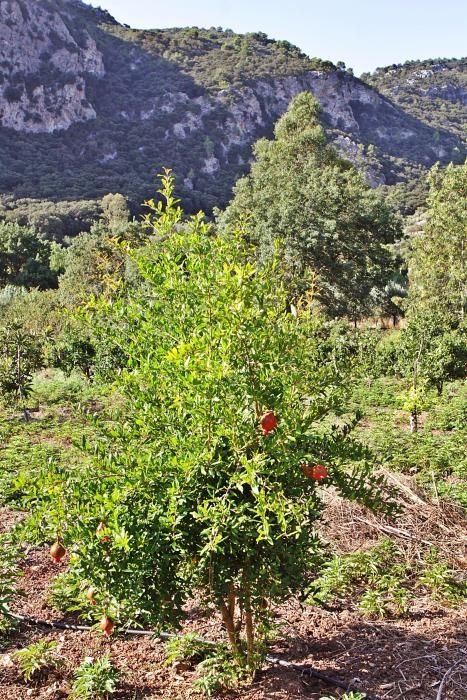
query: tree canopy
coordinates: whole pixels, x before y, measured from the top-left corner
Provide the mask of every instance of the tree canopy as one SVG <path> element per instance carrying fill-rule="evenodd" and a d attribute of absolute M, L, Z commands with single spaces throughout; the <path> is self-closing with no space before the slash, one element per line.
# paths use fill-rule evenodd
<path fill-rule="evenodd" d="M 279 239 L 283 243 L 283 265 L 299 288 L 303 288 L 306 271 L 314 273 L 320 301 L 330 315 L 357 318 L 371 310 L 388 280 L 392 264 L 388 246 L 399 233 L 399 221 L 366 182 L 362 174 L 348 161 L 341 158 L 335 149 L 327 144 L 324 130 L 319 121 L 319 104 L 310 93 L 303 92 L 295 98 L 288 111 L 276 124 L 274 140 L 260 139 L 254 148 L 255 158 L 250 174 L 239 181 L 234 191 L 234 199 L 219 221 L 224 228 L 243 218 L 248 218 L 253 240 L 258 247 L 260 258 L 270 258 Z"/>
<path fill-rule="evenodd" d="M 30 287 L 46 288 L 52 286 L 56 283 L 56 274 L 50 270 L 49 263 L 51 249 L 49 243 L 38 238 L 36 233 L 33 229 L 13 223 L 0 222 L 0 286 L 12 285 L 20 287 Z"/>
<path fill-rule="evenodd" d="M 426 305 L 435 306 L 459 321 L 465 317 L 467 294 L 466 260 L 467 254 L 467 164 L 457 166 L 451 165 L 443 172 L 436 167 L 431 171 L 429 179 L 430 187 L 428 202 L 427 220 L 424 231 L 412 239 L 409 256 L 410 302 L 412 308 Z"/>

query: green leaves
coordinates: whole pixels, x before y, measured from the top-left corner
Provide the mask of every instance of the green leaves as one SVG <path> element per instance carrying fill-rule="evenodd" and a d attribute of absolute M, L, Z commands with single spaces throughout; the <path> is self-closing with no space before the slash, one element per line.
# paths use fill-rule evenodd
<path fill-rule="evenodd" d="M 393 261 L 388 248 L 400 231 L 400 222 L 366 184 L 363 177 L 351 163 L 342 159 L 334 149 L 326 144 L 325 133 L 319 122 L 319 105 L 310 93 L 301 93 L 292 102 L 289 109 L 277 123 L 273 142 L 262 138 L 255 146 L 255 159 L 249 176 L 240 179 L 234 190 L 235 196 L 225 213 L 220 216 L 220 227 L 227 229 L 237 226 L 244 229 L 242 233 L 256 244 L 258 258 L 270 261 L 275 255 L 276 243 L 281 242 L 280 263 L 292 288 L 298 293 L 311 288 L 330 317 L 347 316 L 355 320 L 375 309 L 384 294 L 384 289 L 391 276 Z"/>
<path fill-rule="evenodd" d="M 34 372 L 43 366 L 43 346 L 44 338 L 25 329 L 18 320 L 0 328 L 0 394 L 12 396 L 15 400 L 22 401 L 30 394 L 32 387 L 32 380 Z"/>
<path fill-rule="evenodd" d="M 247 621 L 248 655 L 253 664 L 252 629 L 268 614 L 262 602 L 266 596 L 272 604 L 303 588 L 317 558 L 318 543 L 312 527 L 322 509 L 319 493 L 323 487 L 305 476 L 299 464 L 306 458 L 330 466 L 325 483 L 376 508 L 385 506 L 384 482 L 373 481 L 365 452 L 349 437 L 352 421 L 339 420 L 349 364 L 347 355 L 326 350 L 334 345 L 323 322 L 307 299 L 297 302 L 291 314 L 288 289 L 275 260 L 263 265 L 253 265 L 251 250 L 236 230 L 217 238 L 201 214 L 184 222 L 175 199 L 171 174 L 164 174 L 162 190 L 167 208 L 148 203 L 151 212 L 146 223 L 153 235 L 149 244 L 130 254 L 142 277 L 142 284 L 108 304 L 94 320 L 108 345 L 118 344 L 129 363 L 116 380 L 124 399 L 116 419 L 106 430 L 94 453 L 95 465 L 89 474 L 67 479 L 63 486 L 65 544 L 72 554 L 72 565 L 80 578 L 99 592 L 99 600 L 116 611 L 111 616 L 157 626 L 176 625 L 183 615 L 183 602 L 198 588 L 205 599 L 223 610 L 234 651 L 239 652 L 233 617 Z M 259 425 L 262 414 L 272 409 L 279 422 L 266 436 Z M 100 521 L 106 526 L 96 533 Z"/>
<path fill-rule="evenodd" d="M 465 316 L 467 300 L 467 276 L 465 259 L 467 243 L 466 237 L 467 225 L 467 164 L 456 166 L 451 164 L 443 172 L 436 167 L 432 169 L 429 180 L 430 190 L 428 201 L 427 221 L 423 233 L 412 237 L 410 241 L 411 249 L 409 255 L 410 272 L 409 277 L 411 286 L 409 296 L 410 308 L 419 309 L 427 306 L 427 312 L 435 312 L 450 316 L 459 323 Z"/>

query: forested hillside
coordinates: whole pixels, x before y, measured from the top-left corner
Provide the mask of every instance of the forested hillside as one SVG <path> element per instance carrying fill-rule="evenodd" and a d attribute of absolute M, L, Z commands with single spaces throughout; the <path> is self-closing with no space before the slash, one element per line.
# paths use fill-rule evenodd
<path fill-rule="evenodd" d="M 377 69 L 373 74 L 367 73 L 361 76 L 363 80 L 377 89 L 414 117 L 439 130 L 438 139 L 442 131 L 456 133 L 465 141 L 465 107 L 467 103 L 467 58 L 461 59 L 435 59 L 420 61 L 408 61 L 402 65 L 394 65 Z"/>
<path fill-rule="evenodd" d="M 422 110 L 410 109 L 391 93 L 388 98 L 378 80 L 371 78 L 377 90 L 344 69 L 320 58 L 309 58 L 289 42 L 272 40 L 260 32 L 241 36 L 223 28 L 138 31 L 119 24 L 107 13 L 93 8 L 78 0 L 11 0 L 0 4 L 0 72 L 0 148 L 2 155 L 0 191 L 18 198 L 32 197 L 55 200 L 96 199 L 111 191 L 121 192 L 137 205 L 152 193 L 154 177 L 163 165 L 174 169 L 188 211 L 227 204 L 234 181 L 248 170 L 253 142 L 260 136 L 271 136 L 274 123 L 297 93 L 309 89 L 319 100 L 328 137 L 343 154 L 362 168 L 372 186 L 404 184 L 396 199 L 412 209 L 423 200 L 423 192 L 406 197 L 405 182 L 411 187 L 436 160 L 462 162 L 464 155 L 456 109 L 447 109 L 444 122 L 426 116 L 432 102 L 435 113 L 439 106 L 439 93 L 427 95 Z M 462 64 L 454 72 L 460 81 Z"/>

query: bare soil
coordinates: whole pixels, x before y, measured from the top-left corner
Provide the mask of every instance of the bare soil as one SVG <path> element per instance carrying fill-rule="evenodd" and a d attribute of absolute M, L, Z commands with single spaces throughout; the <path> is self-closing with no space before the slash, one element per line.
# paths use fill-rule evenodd
<path fill-rule="evenodd" d="M 348 684 L 350 689 L 366 691 L 379 700 L 436 700 L 443 676 L 457 663 L 451 675 L 447 676 L 441 688 L 441 700 L 467 700 L 467 604 L 454 609 L 440 605 L 421 595 L 415 602 L 407 618 L 381 621 L 367 621 L 349 604 L 349 609 L 328 611 L 304 605 L 294 599 L 277 611 L 278 637 L 270 650 L 270 654 L 287 661 L 317 669 Z M 87 657 L 97 657 L 108 651 L 122 675 L 122 684 L 114 697 L 118 700 L 158 699 L 177 700 L 197 697 L 191 686 L 197 671 L 185 665 L 166 666 L 163 643 L 155 639 L 117 635 L 107 640 L 93 632 L 60 631 L 21 624 L 10 638 L 9 645 L 0 652 L 0 700 L 51 699 L 67 698 L 74 669 Z M 296 670 L 265 665 L 252 683 L 222 694 L 224 699 L 273 700 L 309 698 L 317 700 L 323 696 L 339 697 L 344 691 L 315 679 L 302 677 Z M 410 549 L 423 528 L 425 540 L 445 538 L 445 548 L 456 563 L 465 562 L 465 531 L 461 512 L 447 506 L 434 517 L 435 504 L 428 504 L 423 516 L 423 505 L 419 503 L 397 526 L 403 535 L 392 534 Z M 49 607 L 47 599 L 51 581 L 60 569 L 50 561 L 46 547 L 27 551 L 23 564 L 24 576 L 19 583 L 26 595 L 18 599 L 15 611 L 21 614 L 68 623 L 74 621 Z M 373 543 L 387 525 L 355 507 L 333 499 L 328 506 L 323 532 L 328 538 L 331 531 L 340 548 L 348 551 Z M 63 664 L 35 684 L 23 682 L 14 659 L 13 652 L 39 639 L 56 640 Z M 194 601 L 189 607 L 184 631 L 195 631 L 209 639 L 217 639 L 223 636 L 221 621 L 213 611 L 202 611 Z M 0 508 L 0 532 L 9 529 L 20 516 Z M 405 484 L 407 504 L 425 500 L 409 485 Z M 446 520 L 451 523 L 451 534 L 444 532 Z"/>

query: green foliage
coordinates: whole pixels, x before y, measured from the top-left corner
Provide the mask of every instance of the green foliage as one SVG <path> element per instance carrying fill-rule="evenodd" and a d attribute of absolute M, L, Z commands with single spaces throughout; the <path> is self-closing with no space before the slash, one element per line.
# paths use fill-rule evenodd
<path fill-rule="evenodd" d="M 420 312 L 444 314 L 459 322 L 465 317 L 467 299 L 467 274 L 465 260 L 465 251 L 467 247 L 467 163 L 456 167 L 450 165 L 444 172 L 435 167 L 431 172 L 429 180 L 430 190 L 428 201 L 427 220 L 423 233 L 412 237 L 409 255 L 410 280 L 409 301 L 409 312 L 413 308 L 415 313 Z"/>
<path fill-rule="evenodd" d="M 319 575 L 309 588 L 308 602 L 313 605 L 342 604 L 348 600 L 365 615 L 373 618 L 398 617 L 406 615 L 409 611 L 411 601 L 420 587 L 426 590 L 433 599 L 448 604 L 461 602 L 466 596 L 465 584 L 457 582 L 451 569 L 440 557 L 438 552 L 432 548 L 426 554 L 424 559 L 403 560 L 403 553 L 391 539 L 387 538 L 368 550 L 332 556 L 322 565 Z"/>
<path fill-rule="evenodd" d="M 406 328 L 401 333 L 399 349 L 398 366 L 401 374 L 410 377 L 415 374 L 429 386 L 435 386 L 440 396 L 444 382 L 466 377 L 467 368 L 467 339 L 464 325 L 456 328 L 445 315 L 434 309 L 430 309 L 411 314 Z"/>
<path fill-rule="evenodd" d="M 418 432 L 408 433 L 408 412 L 413 406 L 409 400 L 414 398 L 405 379 L 398 376 L 369 377 L 365 375 L 354 382 L 349 407 L 360 415 L 361 421 L 357 429 L 360 438 L 374 453 L 378 461 L 388 469 L 416 476 L 418 482 L 436 497 L 441 496 L 453 499 L 467 507 L 467 494 L 465 486 L 467 475 L 467 461 L 465 456 L 467 396 L 467 387 L 462 380 L 446 384 L 441 395 L 433 388 L 422 383 L 422 392 L 418 392 L 418 408 L 423 410 Z M 400 358 L 399 344 L 401 339 L 401 332 L 384 332 L 383 344 L 395 349 L 396 357 Z"/>
<path fill-rule="evenodd" d="M 217 647 L 206 643 L 195 633 L 187 633 L 187 634 L 175 637 L 169 640 L 165 643 L 166 659 L 167 665 L 179 661 L 187 661 L 193 663 L 198 663 L 204 659 L 207 655 L 216 653 Z"/>
<path fill-rule="evenodd" d="M 172 638 L 165 645 L 168 664 L 182 661 L 196 664 L 197 677 L 193 683 L 194 689 L 209 697 L 222 690 L 237 687 L 240 682 L 245 679 L 245 670 L 239 663 L 237 658 L 222 644 L 208 644 L 199 638 L 195 632 Z"/>
<path fill-rule="evenodd" d="M 21 574 L 18 563 L 20 556 L 18 549 L 5 534 L 0 535 L 0 649 L 5 644 L 9 634 L 14 628 L 16 623 L 8 614 L 12 603 L 16 597 L 20 592 L 17 585 L 17 580 Z"/>
<path fill-rule="evenodd" d="M 351 596 L 363 612 L 372 617 L 384 617 L 389 614 L 403 615 L 407 613 L 410 597 L 410 593 L 406 586 L 406 574 L 404 566 L 399 563 L 401 553 L 393 541 L 387 538 L 370 550 L 342 555 L 335 555 L 323 565 L 320 575 L 311 585 L 309 602 L 316 604 L 333 602 Z"/>
<path fill-rule="evenodd" d="M 249 176 L 242 179 L 236 184 L 234 199 L 219 221 L 223 227 L 247 220 L 247 232 L 257 246 L 261 259 L 271 259 L 278 238 L 283 243 L 282 262 L 292 283 L 300 290 L 311 284 L 317 291 L 317 297 L 331 317 L 346 316 L 356 320 L 374 309 L 389 279 L 393 262 L 387 246 L 399 232 L 398 221 L 375 193 L 365 184 L 363 176 L 347 161 L 342 160 L 334 149 L 327 145 L 324 131 L 319 122 L 319 105 L 310 93 L 302 93 L 294 99 L 288 111 L 276 124 L 274 141 L 263 139 L 255 145 L 255 159 Z M 305 279 L 306 272 L 313 274 L 312 281 Z"/>
<path fill-rule="evenodd" d="M 116 692 L 118 684 L 120 678 L 120 674 L 111 662 L 110 655 L 107 654 L 95 660 L 89 659 L 85 659 L 74 672 L 74 681 L 72 685 L 71 697 L 75 700 L 105 700 Z"/>
<path fill-rule="evenodd" d="M 246 677 L 245 670 L 239 663 L 238 659 L 224 648 L 220 647 L 215 654 L 209 656 L 198 664 L 197 668 L 198 676 L 193 683 L 194 689 L 202 693 L 208 697 L 211 697 L 222 690 L 236 688 L 240 683 Z"/>
<path fill-rule="evenodd" d="M 57 469 L 75 472 L 88 469 L 90 459 L 81 451 L 83 441 L 94 432 L 95 428 L 89 418 L 89 413 L 95 413 L 107 400 L 102 389 L 81 383 L 82 391 L 78 391 L 75 378 L 72 391 L 66 378 L 61 377 L 60 372 L 49 372 L 34 379 L 30 403 L 41 400 L 41 418 L 28 421 L 20 420 L 12 410 L 2 410 L 0 414 L 0 439 L 2 446 L 0 453 L 0 503 L 30 511 L 27 517 L 17 528 L 16 538 L 18 542 L 31 541 L 41 543 L 55 537 L 56 523 L 50 524 L 46 504 L 43 510 L 35 507 L 40 503 L 59 497 L 59 491 L 55 489 L 55 483 L 46 481 L 46 488 L 42 488 L 43 478 L 52 471 L 51 463 Z M 57 405 L 58 399 L 64 402 Z"/>
<path fill-rule="evenodd" d="M 344 496 L 365 502 L 369 507 L 391 510 L 383 479 L 374 477 L 367 453 L 350 435 L 352 424 L 342 414 L 348 364 L 324 349 L 322 321 L 305 301 L 289 312 L 288 292 L 275 261 L 256 267 L 251 260 L 251 250 L 237 230 L 216 238 L 200 213 L 181 226 L 182 214 L 173 195 L 173 180 L 166 172 L 161 191 L 169 205 L 165 208 L 149 201 L 152 242 L 132 253 L 145 283 L 89 316 L 123 351 L 128 360 L 117 379 L 126 400 L 115 419 L 95 447 L 92 474 L 62 472 L 51 465 L 41 484 L 43 492 L 61 496 L 44 500 L 48 517 L 60 527 L 66 543 L 77 555 L 72 565 L 79 576 L 116 604 L 123 617 L 158 626 L 176 624 L 183 615 L 182 605 L 195 587 L 222 613 L 234 655 L 245 649 L 234 623 L 243 619 L 250 668 L 256 664 L 256 632 L 268 614 L 262 602 L 265 597 L 274 605 L 302 587 L 317 558 L 318 543 L 311 526 L 322 510 L 319 485 L 302 474 L 301 462 L 325 464 L 329 472 L 326 482 Z M 264 410 L 275 410 L 280 424 L 271 435 L 262 435 L 258 424 Z M 106 539 L 95 533 L 100 521 L 106 525 Z"/>
<path fill-rule="evenodd" d="M 59 406 L 63 407 L 80 403 L 84 403 L 89 399 L 93 398 L 91 389 L 84 378 L 77 374 L 65 375 L 58 370 L 47 369 L 44 373 L 35 376 L 32 383 L 32 397 L 34 401 L 43 406 Z"/>
<path fill-rule="evenodd" d="M 85 618 L 92 619 L 91 612 L 91 604 L 86 597 L 86 588 L 73 571 L 67 571 L 60 574 L 53 579 L 50 589 L 48 600 L 51 606 L 62 613 L 78 613 L 81 618 Z"/>
<path fill-rule="evenodd" d="M 49 264 L 51 249 L 49 242 L 40 239 L 33 229 L 20 226 L 15 223 L 7 223 L 0 221 L 0 286 L 11 285 L 28 288 L 34 287 L 45 288 L 56 285 L 56 276 L 51 270 Z"/>
<path fill-rule="evenodd" d="M 55 641 L 40 640 L 14 653 L 21 672 L 26 682 L 39 678 L 60 665 L 60 661 L 56 655 L 57 645 Z"/>
<path fill-rule="evenodd" d="M 27 331 L 17 322 L 8 325 L 0 329 L 0 395 L 12 397 L 16 401 L 22 403 L 22 407 L 26 411 L 24 402 L 32 390 L 32 380 L 34 372 L 43 366 L 43 339 Z"/>
<path fill-rule="evenodd" d="M 108 193 L 102 200 L 102 218 L 109 231 L 116 232 L 127 224 L 130 214 L 125 197 L 119 193 L 115 194 Z"/>
<path fill-rule="evenodd" d="M 0 200 L 0 220 L 33 230 L 40 239 L 47 239 L 61 243 L 66 237 L 74 236 L 84 231 L 89 231 L 92 222 L 98 218 L 101 208 L 98 201 L 47 201 L 35 199 L 14 199 L 10 196 L 2 196 Z"/>
<path fill-rule="evenodd" d="M 453 603 L 464 601 L 467 599 L 467 582 L 461 583 L 455 580 L 453 570 L 445 563 L 440 558 L 439 553 L 436 549 L 431 547 L 425 558 L 425 568 L 418 580 L 419 585 L 427 589 L 434 600 L 445 601 Z"/>

